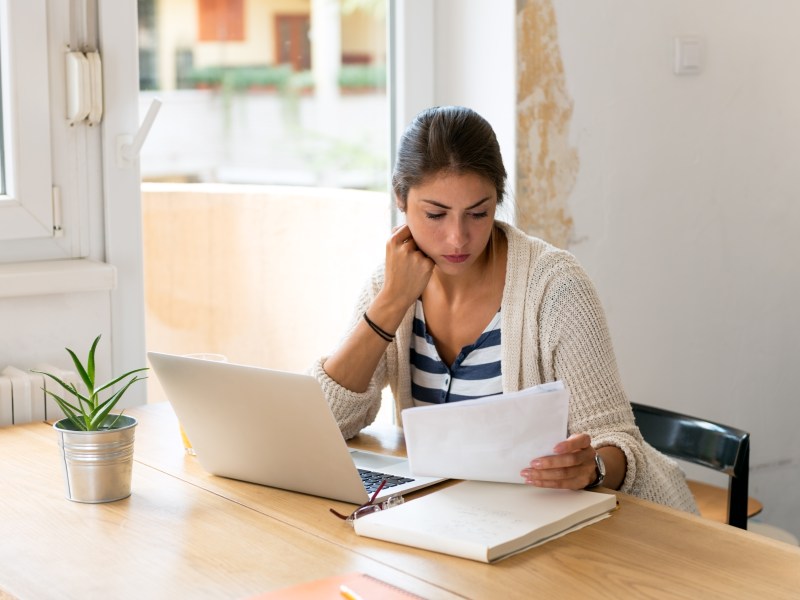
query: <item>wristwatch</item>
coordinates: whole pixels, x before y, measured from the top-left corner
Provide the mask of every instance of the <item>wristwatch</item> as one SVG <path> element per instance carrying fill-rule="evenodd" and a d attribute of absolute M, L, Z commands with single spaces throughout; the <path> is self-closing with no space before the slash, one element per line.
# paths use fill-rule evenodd
<path fill-rule="evenodd" d="M 597 487 L 603 484 L 606 476 L 606 468 L 603 460 L 601 456 L 596 452 L 595 456 L 596 472 L 596 479 L 585 489 L 589 489 Z"/>

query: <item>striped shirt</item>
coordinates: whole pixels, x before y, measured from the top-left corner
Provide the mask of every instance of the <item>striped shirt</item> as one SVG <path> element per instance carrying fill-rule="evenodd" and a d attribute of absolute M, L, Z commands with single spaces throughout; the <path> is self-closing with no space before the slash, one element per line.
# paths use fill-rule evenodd
<path fill-rule="evenodd" d="M 412 396 L 416 406 L 446 403 L 494 395 L 502 393 L 501 366 L 501 323 L 499 310 L 475 342 L 463 348 L 452 365 L 448 367 L 439 356 L 434 340 L 427 331 L 422 303 L 417 299 L 416 304 L 410 353 Z"/>

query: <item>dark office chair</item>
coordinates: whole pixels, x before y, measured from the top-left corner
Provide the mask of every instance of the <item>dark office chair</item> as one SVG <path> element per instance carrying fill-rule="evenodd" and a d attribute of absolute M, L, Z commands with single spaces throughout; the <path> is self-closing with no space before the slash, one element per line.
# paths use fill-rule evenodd
<path fill-rule="evenodd" d="M 732 427 L 666 410 L 636 403 L 632 403 L 635 420 L 644 439 L 652 446 L 664 454 L 725 473 L 730 477 L 727 495 L 727 524 L 747 530 L 748 509 L 749 433 Z M 755 513 L 760 509 L 760 504 L 755 500 Z M 724 498 L 724 490 L 716 488 L 722 492 Z"/>

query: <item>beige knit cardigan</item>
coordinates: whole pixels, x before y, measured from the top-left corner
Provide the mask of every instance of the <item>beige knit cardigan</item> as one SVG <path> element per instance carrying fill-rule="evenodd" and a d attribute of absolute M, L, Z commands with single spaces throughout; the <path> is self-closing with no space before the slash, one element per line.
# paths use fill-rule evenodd
<path fill-rule="evenodd" d="M 501 337 L 502 385 L 505 393 L 551 381 L 562 380 L 570 392 L 569 433 L 584 432 L 590 434 L 594 448 L 612 445 L 621 449 L 627 458 L 627 470 L 621 491 L 658 503 L 695 513 L 697 509 L 682 472 L 676 463 L 644 442 L 634 420 L 631 407 L 622 386 L 604 313 L 594 286 L 574 256 L 499 220 L 497 224 L 508 240 L 508 256 L 504 291 L 501 306 Z M 310 369 L 321 385 L 327 400 L 345 438 L 351 438 L 374 420 L 381 404 L 381 391 L 388 383 L 394 396 L 396 420 L 402 425 L 401 411 L 412 406 L 409 352 L 414 308 L 412 304 L 379 363 L 366 392 L 356 393 L 341 387 L 321 367 L 327 357 L 320 358 Z M 361 294 L 351 324 L 351 331 L 383 285 L 384 269 L 379 267 Z"/>

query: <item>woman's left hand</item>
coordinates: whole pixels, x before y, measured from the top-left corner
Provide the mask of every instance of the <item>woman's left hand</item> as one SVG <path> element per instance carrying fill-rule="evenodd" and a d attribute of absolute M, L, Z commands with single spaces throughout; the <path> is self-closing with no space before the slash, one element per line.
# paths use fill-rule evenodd
<path fill-rule="evenodd" d="M 557 488 L 579 490 L 584 488 L 596 481 L 596 464 L 595 459 L 596 451 L 591 445 L 591 436 L 585 433 L 571 435 L 568 439 L 556 445 L 553 451 L 553 455 L 536 458 L 532 460 L 529 467 L 522 470 L 521 474 L 527 484 L 547 488 Z"/>

